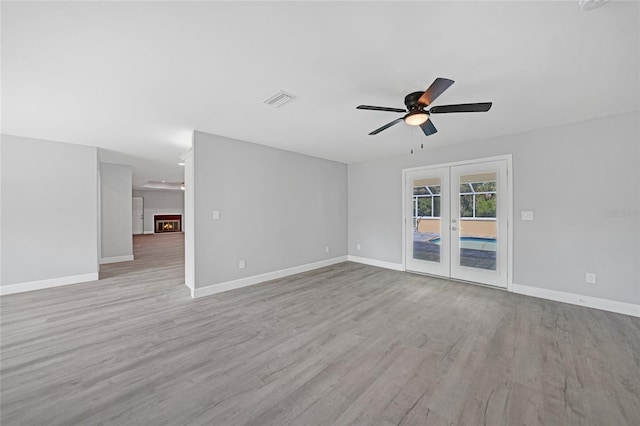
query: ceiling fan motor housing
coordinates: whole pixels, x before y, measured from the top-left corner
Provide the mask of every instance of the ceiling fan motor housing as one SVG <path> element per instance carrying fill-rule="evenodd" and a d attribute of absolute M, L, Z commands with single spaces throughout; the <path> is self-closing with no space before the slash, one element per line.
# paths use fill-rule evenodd
<path fill-rule="evenodd" d="M 423 94 L 425 92 L 419 91 L 417 92 L 413 92 L 405 96 L 404 102 L 406 106 L 408 111 L 411 111 L 417 109 L 422 107 L 418 106 L 417 103 L 420 98 Z"/>

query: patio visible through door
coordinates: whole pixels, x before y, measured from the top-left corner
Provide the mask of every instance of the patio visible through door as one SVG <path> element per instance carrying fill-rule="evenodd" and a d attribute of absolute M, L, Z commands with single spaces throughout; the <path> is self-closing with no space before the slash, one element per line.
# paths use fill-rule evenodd
<path fill-rule="evenodd" d="M 448 166 L 409 170 L 405 172 L 405 267 L 407 271 L 424 273 L 507 288 L 508 276 L 508 216 L 510 203 L 507 178 L 508 160 L 493 161 L 482 161 Z"/>

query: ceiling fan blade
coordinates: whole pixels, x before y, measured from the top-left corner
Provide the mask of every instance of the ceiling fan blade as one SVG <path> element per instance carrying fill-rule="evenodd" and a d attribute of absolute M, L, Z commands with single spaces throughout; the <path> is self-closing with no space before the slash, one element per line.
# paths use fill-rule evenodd
<path fill-rule="evenodd" d="M 437 78 L 422 95 L 417 102 L 417 106 L 428 106 L 447 89 L 455 82 L 449 79 L 441 78 Z"/>
<path fill-rule="evenodd" d="M 404 118 L 399 118 L 395 120 L 369 133 L 369 135 L 375 135 L 388 128 L 404 120 L 402 119 Z"/>
<path fill-rule="evenodd" d="M 481 103 L 459 104 L 438 106 L 432 107 L 428 112 L 437 114 L 440 113 L 447 113 L 470 112 L 484 112 L 489 111 L 492 105 L 492 102 L 487 102 Z"/>
<path fill-rule="evenodd" d="M 371 110 L 381 111 L 396 112 L 403 113 L 408 112 L 404 109 L 395 108 L 364 105 L 360 105 L 356 108 L 358 109 Z"/>
<path fill-rule="evenodd" d="M 436 133 L 438 131 L 437 130 L 430 119 L 429 119 L 421 125 L 420 126 L 426 136 L 428 136 Z"/>

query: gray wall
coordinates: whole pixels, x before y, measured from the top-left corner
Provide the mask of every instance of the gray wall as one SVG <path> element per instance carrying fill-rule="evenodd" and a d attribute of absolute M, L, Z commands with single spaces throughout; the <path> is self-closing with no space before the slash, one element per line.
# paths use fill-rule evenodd
<path fill-rule="evenodd" d="M 165 214 L 183 214 L 183 230 L 184 228 L 184 191 L 133 190 L 133 197 L 144 197 L 144 233 L 154 233 L 154 215 Z"/>
<path fill-rule="evenodd" d="M 630 113 L 521 134 L 422 151 L 414 154 L 349 165 L 349 254 L 389 262 L 402 263 L 402 169 L 507 154 L 513 154 L 514 202 L 514 283 L 630 303 L 640 303 L 640 134 L 638 113 Z M 535 221 L 522 223 L 519 213 L 524 210 L 534 210 Z M 597 285 L 585 284 L 585 272 L 596 272 Z M 361 243 L 361 251 L 355 248 Z"/>
<path fill-rule="evenodd" d="M 6 285 L 89 274 L 98 272 L 98 226 L 97 215 L 98 195 L 97 172 L 97 149 L 92 147 L 1 135 L 1 193 L 2 201 L 1 236 L 2 285 Z"/>
<path fill-rule="evenodd" d="M 100 163 L 101 211 L 101 259 L 118 258 L 125 256 L 133 256 L 132 233 L 132 168 L 128 166 L 108 163 Z"/>
<path fill-rule="evenodd" d="M 195 280 L 196 288 L 347 255 L 347 165 L 339 163 L 227 138 L 196 132 L 194 136 L 195 244 Z M 213 209 L 220 211 L 220 220 L 212 220 Z M 246 269 L 238 269 L 239 259 L 246 260 Z M 330 247 L 330 253 L 325 253 L 325 245 Z"/>

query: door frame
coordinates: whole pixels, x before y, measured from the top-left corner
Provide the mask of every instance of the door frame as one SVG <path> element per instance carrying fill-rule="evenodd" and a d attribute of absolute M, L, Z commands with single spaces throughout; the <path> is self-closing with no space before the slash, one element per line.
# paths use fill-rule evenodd
<path fill-rule="evenodd" d="M 507 207 L 507 285 L 506 290 L 512 293 L 513 281 L 513 183 L 512 160 L 512 154 L 506 154 L 497 156 L 472 159 L 454 162 L 434 164 L 429 165 L 402 169 L 402 186 L 402 260 L 403 270 L 407 272 L 407 252 L 406 248 L 407 240 L 407 226 L 409 226 L 407 218 L 407 203 L 406 178 L 407 172 L 418 171 L 427 171 L 431 169 L 489 162 L 502 160 L 506 160 L 507 166 L 507 196 L 508 194 Z M 474 283 L 478 285 L 486 285 L 479 283 Z M 491 287 L 495 289 L 500 287 Z M 453 278 L 448 278 L 454 280 Z"/>

